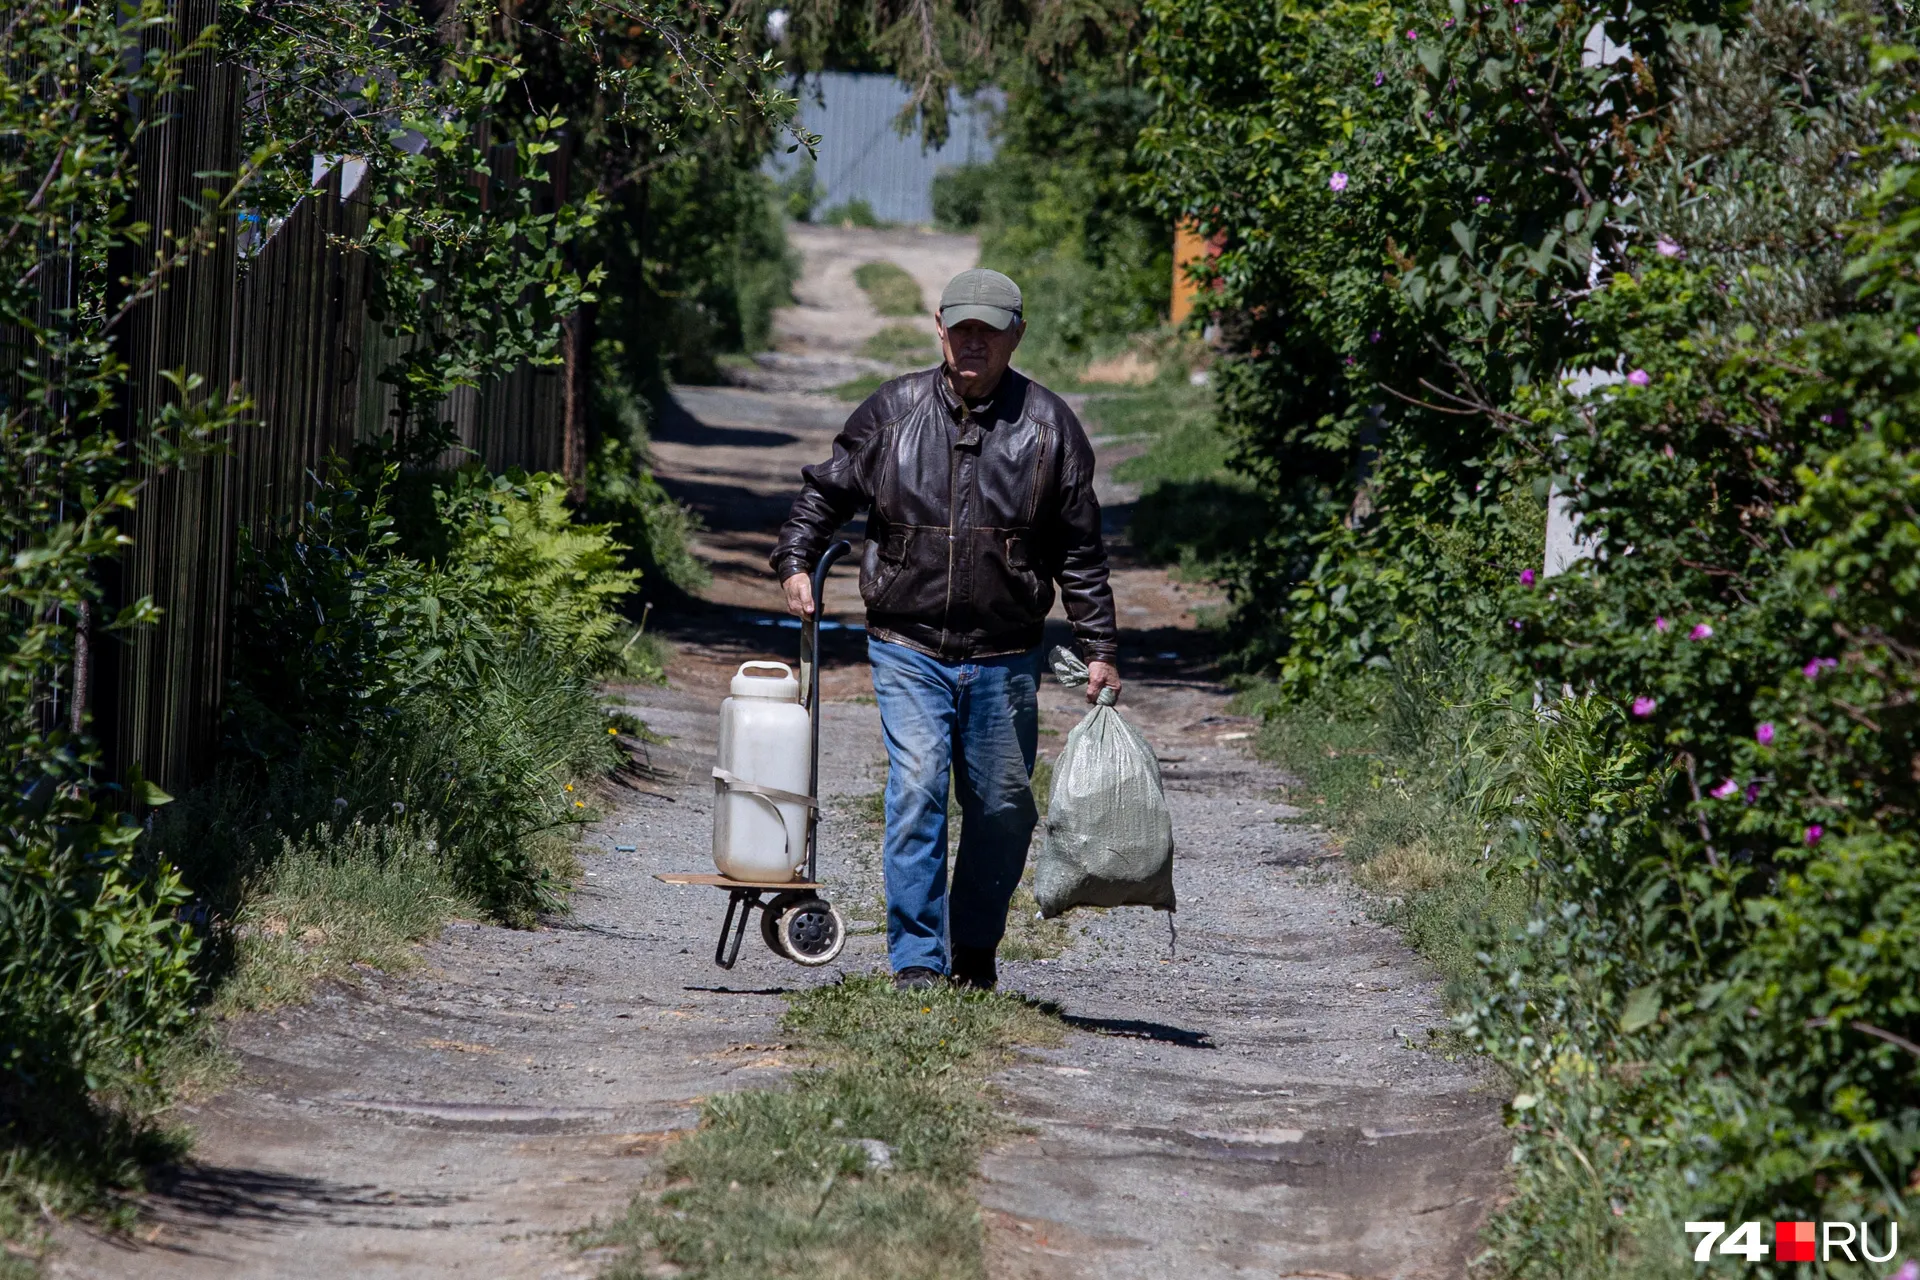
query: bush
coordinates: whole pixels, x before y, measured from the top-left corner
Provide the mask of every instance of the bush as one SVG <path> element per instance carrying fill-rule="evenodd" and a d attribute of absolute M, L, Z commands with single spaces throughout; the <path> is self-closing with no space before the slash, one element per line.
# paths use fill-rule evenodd
<path fill-rule="evenodd" d="M 819 215 L 819 222 L 823 225 L 877 229 L 888 225 L 878 218 L 868 201 L 862 197 L 855 197 L 830 207 Z"/>
<path fill-rule="evenodd" d="M 935 184 L 936 215 L 979 230 L 982 265 L 1007 273 L 1022 287 L 1029 330 L 1019 354 L 1019 365 L 1048 378 L 1076 377 L 1091 357 L 1120 348 L 1129 336 L 1158 328 L 1165 320 L 1172 282 L 1172 220 L 1147 207 L 1133 147 L 1151 112 L 1151 99 L 1122 69 L 1087 61 L 1067 69 L 1028 68 L 1014 75 L 998 127 L 999 149 L 992 163 L 953 171 Z"/>
<path fill-rule="evenodd" d="M 1512 686 L 1522 702 L 1503 711 L 1454 692 L 1434 700 L 1513 763 L 1466 769 L 1440 812 L 1392 836 L 1393 850 L 1427 849 L 1462 819 L 1477 825 L 1491 878 L 1523 887 L 1524 928 L 1485 916 L 1464 1027 L 1515 1079 L 1516 1197 L 1494 1221 L 1489 1271 L 1542 1277 L 1665 1274 L 1685 1219 L 1893 1218 L 1915 1182 L 1920 1023 L 1904 993 L 1920 987 L 1920 955 L 1906 942 L 1916 800 L 1915 496 L 1911 427 L 1920 387 L 1914 254 L 1916 68 L 1903 15 L 1827 0 L 1774 0 L 1713 16 L 1667 8 L 1431 6 L 1411 12 L 1346 5 L 1228 9 L 1161 3 L 1144 60 L 1164 104 L 1144 138 L 1163 205 L 1219 234 L 1217 317 L 1229 355 L 1215 365 L 1234 461 L 1267 503 L 1255 543 L 1234 556 L 1244 652 L 1305 704 L 1377 680 L 1417 686 L 1423 644 Z M 1543 579 L 1541 524 L 1557 490 L 1593 554 L 1568 574 Z M 1595 30 L 1632 55 L 1591 57 Z M 1406 875 L 1446 867 L 1405 853 Z"/>
<path fill-rule="evenodd" d="M 88 1095 L 112 1089 L 140 1091 L 153 1083 L 152 1068 L 156 1056 L 190 1020 L 197 940 L 174 913 L 188 897 L 172 867 L 135 854 L 142 828 L 83 789 L 89 760 L 60 734 L 49 741 L 26 735 L 9 741 L 10 811 L 0 852 L 0 934 L 8 941 L 0 978 L 0 1125 L 17 1138 L 25 1131 L 84 1124 Z"/>
<path fill-rule="evenodd" d="M 815 161 L 811 155 L 803 155 L 788 176 L 781 181 L 778 189 L 784 214 L 795 222 L 808 223 L 813 220 L 815 212 L 824 196 L 824 191 L 817 178 Z"/>
<path fill-rule="evenodd" d="M 299 842 L 314 828 L 389 822 L 403 814 L 436 844 L 459 890 L 504 920 L 521 921 L 558 903 L 556 867 L 545 842 L 586 815 L 573 782 L 612 765 L 613 757 L 593 677 L 617 650 L 605 602 L 632 587 L 633 575 L 613 567 L 617 548 L 603 528 L 568 526 L 552 478 L 534 477 L 521 484 L 469 478 L 439 492 L 449 563 L 438 568 L 404 554 L 385 511 L 385 478 L 364 490 L 337 472 L 312 504 L 303 527 L 252 558 L 258 587 L 238 635 L 232 738 L 237 754 L 226 784 L 167 824 L 166 845 L 194 858 L 207 891 L 232 902 L 234 873 L 269 862 L 289 837 Z"/>
<path fill-rule="evenodd" d="M 597 415 L 604 424 L 597 444 L 589 456 L 587 494 L 580 513 L 590 521 L 609 525 L 616 540 L 629 549 L 628 560 L 656 590 L 664 586 L 683 593 L 697 593 L 708 585 L 709 573 L 691 549 L 691 539 L 701 528 L 697 515 L 673 500 L 646 467 L 650 406 L 637 392 L 613 379 L 602 382 Z M 641 674 L 652 680 L 663 678 L 657 666 Z"/>
<path fill-rule="evenodd" d="M 621 185 L 600 239 L 606 277 L 597 311 L 597 329 L 603 336 L 595 370 L 602 394 L 658 398 L 672 381 L 703 383 L 718 380 L 720 354 L 763 349 L 770 340 L 773 310 L 792 301 L 791 288 L 799 273 L 799 257 L 787 244 L 783 217 L 771 181 L 756 169 L 761 151 L 740 152 L 741 143 L 713 140 L 712 145 L 648 160 L 649 178 Z M 608 434 L 621 434 L 619 422 L 595 421 L 595 445 Z"/>
<path fill-rule="evenodd" d="M 957 231 L 973 231 L 987 215 L 989 195 L 995 172 L 990 164 L 967 164 L 941 169 L 933 178 L 931 199 L 936 225 L 943 229 Z"/>

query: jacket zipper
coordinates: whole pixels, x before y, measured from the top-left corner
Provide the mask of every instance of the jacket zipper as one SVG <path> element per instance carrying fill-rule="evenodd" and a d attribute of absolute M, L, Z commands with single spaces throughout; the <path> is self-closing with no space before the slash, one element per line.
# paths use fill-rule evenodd
<path fill-rule="evenodd" d="M 957 491 L 961 452 L 957 447 L 958 435 L 950 447 L 949 506 L 949 521 L 947 537 L 947 565 L 946 592 L 940 649 L 942 656 L 946 656 L 951 628 L 951 611 L 954 581 L 955 548 L 957 532 Z M 962 426 L 970 421 L 970 413 L 963 406 Z"/>

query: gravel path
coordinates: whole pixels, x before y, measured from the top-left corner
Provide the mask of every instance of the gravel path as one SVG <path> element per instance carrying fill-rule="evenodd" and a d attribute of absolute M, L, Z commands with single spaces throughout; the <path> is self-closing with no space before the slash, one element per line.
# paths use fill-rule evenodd
<path fill-rule="evenodd" d="M 777 1082 L 790 1064 L 776 1024 L 787 988 L 882 966 L 876 833 L 866 801 L 885 777 L 878 723 L 866 679 L 854 572 L 837 571 L 827 593 L 826 674 L 824 878 L 855 933 L 839 963 L 824 971 L 800 971 L 751 940 L 731 973 L 711 964 L 723 896 L 659 883 L 654 873 L 708 869 L 712 736 L 726 677 L 744 659 L 787 655 L 796 643 L 761 567 L 803 461 L 822 456 L 846 408 L 816 390 L 843 379 L 857 341 L 878 326 L 850 281 L 858 262 L 885 257 L 914 271 L 929 296 L 974 253 L 965 237 L 805 229 L 802 304 L 779 317 L 780 348 L 731 388 L 683 388 L 655 443 L 660 479 L 709 522 L 700 549 L 716 572 L 705 601 L 673 612 L 663 628 L 677 647 L 669 688 L 615 691 L 671 742 L 653 749 L 653 778 L 640 790 L 608 788 L 582 853 L 587 876 L 569 915 L 530 932 L 459 923 L 424 951 L 421 968 L 328 989 L 308 1005 L 226 1028 L 243 1073 L 233 1089 L 182 1116 L 198 1131 L 196 1162 L 150 1196 L 148 1223 L 133 1240 L 66 1230 L 52 1274 L 65 1277 L 549 1277 L 594 1275 L 603 1260 L 576 1250 L 567 1233 L 623 1208 L 665 1138 L 694 1122 L 702 1095 Z M 1116 542 L 1127 711 L 1161 754 L 1178 843 L 1178 944 L 1164 915 L 1129 909 L 1074 916 L 1071 947 L 1055 960 L 1004 964 L 1005 986 L 1056 1004 L 1076 1030 L 1063 1047 L 1022 1059 L 1000 1082 L 1024 1132 L 986 1159 L 981 1184 L 995 1277 L 1460 1276 L 1504 1159 L 1497 1092 L 1477 1070 L 1405 1046 L 1446 1021 L 1432 981 L 1390 932 L 1370 922 L 1321 836 L 1283 821 L 1276 773 L 1248 757 L 1249 723 L 1231 716 L 1193 612 L 1209 598 L 1129 559 Z M 1065 690 L 1045 693 L 1042 753 L 1053 755 L 1085 706 Z M 1133 494 L 1106 485 L 1110 534 L 1124 530 Z"/>

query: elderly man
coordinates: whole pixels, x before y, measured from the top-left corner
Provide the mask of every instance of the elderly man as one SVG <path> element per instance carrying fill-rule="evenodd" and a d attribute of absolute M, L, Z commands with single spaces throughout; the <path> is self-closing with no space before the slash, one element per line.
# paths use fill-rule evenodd
<path fill-rule="evenodd" d="M 771 558 L 793 615 L 814 611 L 809 572 L 837 529 L 864 508 L 869 511 L 860 586 L 867 610 L 869 660 L 889 756 L 884 853 L 890 959 L 897 987 L 919 990 L 942 979 L 987 989 L 997 982 L 995 957 L 1037 818 L 1029 782 L 1035 759 L 1043 624 L 1057 585 L 1090 673 L 1089 701 L 1109 686 L 1119 692 L 1115 613 L 1093 482 L 1093 451 L 1078 420 L 1061 398 L 1008 366 L 1024 332 L 1020 289 L 1001 273 L 975 268 L 956 276 L 942 293 L 935 321 L 944 358 L 941 367 L 888 381 L 851 414 L 827 461 L 802 470 L 803 484 Z M 963 825 L 949 896 L 946 864 L 949 779 L 960 803 Z"/>

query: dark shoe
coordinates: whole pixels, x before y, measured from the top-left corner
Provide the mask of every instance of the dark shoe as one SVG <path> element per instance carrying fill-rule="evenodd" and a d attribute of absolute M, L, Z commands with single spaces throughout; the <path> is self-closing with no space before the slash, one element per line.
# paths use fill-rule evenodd
<path fill-rule="evenodd" d="M 942 974 L 928 967 L 913 966 L 901 970 L 893 975 L 894 989 L 902 991 L 920 991 L 934 988 L 942 979 Z"/>
<path fill-rule="evenodd" d="M 952 980 L 958 985 L 981 990 L 993 990 L 997 984 L 996 948 L 956 947 L 954 951 Z"/>

